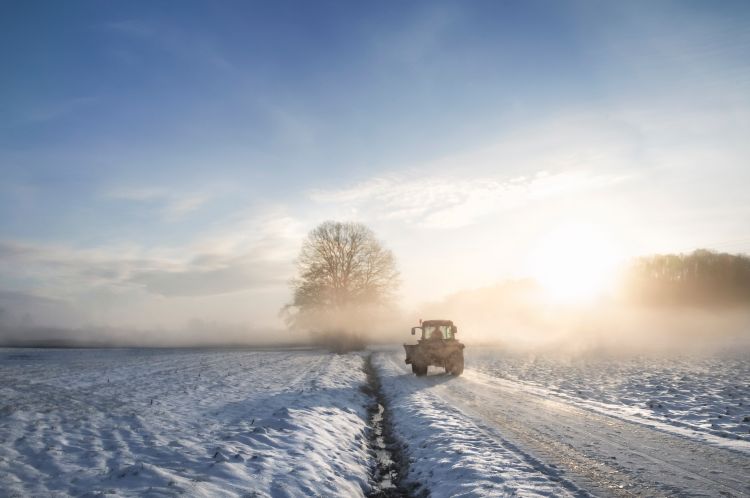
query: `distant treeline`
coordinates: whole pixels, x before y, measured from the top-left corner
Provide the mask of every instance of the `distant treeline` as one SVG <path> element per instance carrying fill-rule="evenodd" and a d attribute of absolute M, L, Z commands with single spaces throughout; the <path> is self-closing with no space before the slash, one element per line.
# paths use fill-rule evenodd
<path fill-rule="evenodd" d="M 678 254 L 656 255 L 638 258 L 627 270 L 625 276 L 625 291 L 628 299 L 644 305 L 681 305 L 711 307 L 750 305 L 750 257 L 743 254 L 730 254 L 701 249 L 688 254 Z"/>

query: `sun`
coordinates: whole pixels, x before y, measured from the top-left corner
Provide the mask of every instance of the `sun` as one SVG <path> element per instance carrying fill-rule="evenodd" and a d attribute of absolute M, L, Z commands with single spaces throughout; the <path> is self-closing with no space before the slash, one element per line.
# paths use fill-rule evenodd
<path fill-rule="evenodd" d="M 530 254 L 528 271 L 535 280 L 540 283 L 552 299 L 559 301 L 582 301 L 594 298 L 606 291 L 614 282 L 617 268 L 621 259 L 617 247 L 605 231 L 590 224 L 577 222 L 560 224 L 541 238 L 536 247 Z"/>

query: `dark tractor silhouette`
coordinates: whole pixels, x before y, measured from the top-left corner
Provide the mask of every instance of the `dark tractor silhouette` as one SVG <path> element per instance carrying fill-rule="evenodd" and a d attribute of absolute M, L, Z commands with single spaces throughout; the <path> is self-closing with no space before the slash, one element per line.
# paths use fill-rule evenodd
<path fill-rule="evenodd" d="M 420 377 L 426 375 L 429 366 L 443 367 L 445 371 L 457 376 L 463 372 L 464 366 L 463 350 L 466 346 L 456 339 L 457 327 L 449 320 L 429 320 L 420 322 L 420 326 L 411 328 L 411 332 L 414 336 L 417 330 L 421 331 L 421 336 L 416 345 L 404 344 L 406 355 L 405 363 L 411 364 L 413 373 Z"/>

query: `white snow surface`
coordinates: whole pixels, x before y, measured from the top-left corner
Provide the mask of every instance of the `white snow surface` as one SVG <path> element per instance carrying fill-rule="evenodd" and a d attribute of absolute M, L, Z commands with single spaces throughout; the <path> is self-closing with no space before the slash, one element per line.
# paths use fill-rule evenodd
<path fill-rule="evenodd" d="M 367 441 L 367 397 L 359 388 L 366 382 L 360 355 L 335 355 L 317 351 L 189 350 L 80 350 L 0 349 L 0 496 L 124 495 L 129 496 L 311 496 L 363 496 L 369 489 L 370 458 Z"/>
<path fill-rule="evenodd" d="M 510 381 L 542 396 L 561 399 L 586 408 L 706 442 L 750 453 L 750 357 L 747 352 L 736 351 L 700 356 L 671 356 L 661 355 L 619 356 L 608 354 L 598 354 L 569 356 L 550 354 L 513 353 L 493 348 L 466 348 L 466 363 L 474 370 L 493 377 Z"/>
<path fill-rule="evenodd" d="M 673 398 L 683 401 L 682 410 L 699 412 L 693 400 L 718 398 L 721 403 L 743 390 L 734 382 L 746 382 L 739 364 L 707 359 L 707 363 L 677 360 L 673 363 L 640 364 L 640 360 L 610 357 L 589 366 L 577 377 L 550 357 L 538 357 L 539 368 L 530 367 L 523 380 L 502 378 L 502 372 L 513 369 L 513 359 L 499 351 L 470 351 L 467 346 L 467 369 L 457 378 L 431 366 L 428 376 L 416 378 L 403 363 L 404 351 L 379 351 L 375 357 L 397 437 L 403 441 L 412 466 L 407 479 L 424 484 L 436 496 L 477 496 L 594 494 L 604 496 L 720 496 L 743 496 L 750 493 L 750 461 L 747 457 L 750 444 L 731 431 L 728 438 L 697 428 L 674 425 L 635 414 L 627 404 L 590 401 L 582 393 L 623 394 L 616 385 L 631 381 L 633 402 L 652 399 L 657 386 L 670 379 L 697 379 L 690 394 Z M 527 381 L 531 377 L 576 391 L 572 395 Z"/>
<path fill-rule="evenodd" d="M 372 400 L 361 388 L 367 382 L 361 354 L 336 355 L 314 350 L 251 350 L 125 349 L 103 350 L 0 349 L 0 496 L 177 496 L 363 496 L 370 491 L 373 455 L 368 443 L 368 406 Z M 524 445 L 530 441 L 567 441 L 577 452 L 559 455 L 594 459 L 617 450 L 622 482 L 640 485 L 637 459 L 614 443 L 643 450 L 621 434 L 634 429 L 588 413 L 597 412 L 742 452 L 738 455 L 705 450 L 705 454 L 726 459 L 728 467 L 745 473 L 749 448 L 750 364 L 743 355 L 698 358 L 624 358 L 515 355 L 496 349 L 467 348 L 467 371 L 459 380 L 433 368 L 429 377 L 417 378 L 404 367 L 402 350 L 374 351 L 372 361 L 379 375 L 395 435 L 403 444 L 410 464 L 404 480 L 436 498 L 459 496 L 564 496 L 578 493 L 577 484 L 547 460 L 548 456 Z M 697 471 L 690 452 L 701 449 L 649 429 L 638 433 L 659 447 L 665 459 L 685 462 L 687 472 Z M 726 479 L 705 489 L 745 489 Z M 584 441 L 589 429 L 598 431 L 591 445 Z"/>
<path fill-rule="evenodd" d="M 451 381 L 453 377 L 446 374 L 433 375 L 440 369 L 431 370 L 430 376 L 418 378 L 403 368 L 403 353 L 374 352 L 373 362 L 378 372 L 394 428 L 395 435 L 402 443 L 409 460 L 410 473 L 405 476 L 407 482 L 418 485 L 417 492 L 427 489 L 432 497 L 532 496 L 571 496 L 572 484 L 564 485 L 553 477 L 541 470 L 544 466 L 507 441 L 490 426 L 452 406 L 436 393 L 442 383 Z"/>

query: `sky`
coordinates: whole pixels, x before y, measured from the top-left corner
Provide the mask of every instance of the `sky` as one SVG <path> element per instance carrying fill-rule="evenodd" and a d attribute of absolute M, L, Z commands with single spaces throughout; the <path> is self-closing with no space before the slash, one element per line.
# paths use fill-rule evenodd
<path fill-rule="evenodd" d="M 704 248 L 750 253 L 750 5 L 746 2 L 619 2 L 573 1 L 243 2 L 4 1 L 0 10 L 0 320 L 57 326 L 182 327 L 197 320 L 265 327 L 280 327 L 278 311 L 289 299 L 295 258 L 307 232 L 328 219 L 365 222 L 396 256 L 403 281 L 399 300 L 407 309 L 454 292 L 529 275 L 545 244 L 570 243 L 581 232 L 560 227 L 583 226 L 597 247 L 604 243 L 617 258 Z"/>

